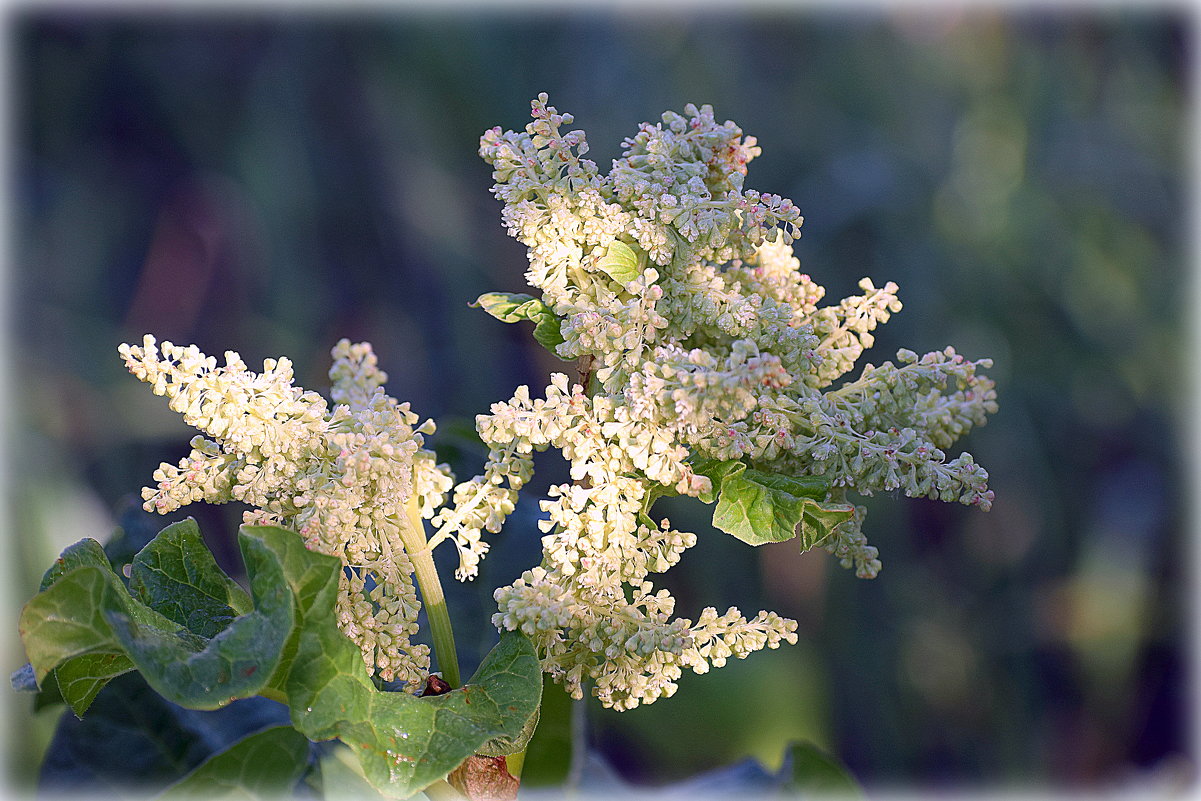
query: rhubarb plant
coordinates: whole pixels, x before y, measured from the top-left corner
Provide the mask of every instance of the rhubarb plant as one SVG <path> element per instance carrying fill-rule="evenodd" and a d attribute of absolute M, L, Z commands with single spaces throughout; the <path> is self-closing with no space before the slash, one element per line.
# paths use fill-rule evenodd
<path fill-rule="evenodd" d="M 222 572 L 190 518 L 168 526 L 126 563 L 91 539 L 66 549 L 21 612 L 19 625 L 29 662 L 13 683 L 60 699 L 82 717 L 111 682 L 134 670 L 162 699 L 186 709 L 213 710 L 256 695 L 286 706 L 288 724 L 262 729 L 215 753 L 168 792 L 289 792 L 301 781 L 322 792 L 351 776 L 384 797 L 513 797 L 527 746 L 538 725 L 544 675 L 577 700 L 589 693 L 605 706 L 624 711 L 674 695 L 685 669 L 701 674 L 759 650 L 797 642 L 796 623 L 771 612 L 706 607 L 686 617 L 656 580 L 703 536 L 730 535 L 751 546 L 792 540 L 801 551 L 820 547 L 862 578 L 875 578 L 882 564 L 863 532 L 865 510 L 853 496 L 889 491 L 990 508 L 987 474 L 967 453 L 950 457 L 946 449 L 997 409 L 988 360 L 967 360 L 950 348 L 920 356 L 908 350 L 850 376 L 878 327 L 902 309 L 895 284 L 861 280 L 861 293 L 823 306 L 825 290 L 801 270 L 791 247 L 803 221 L 793 201 L 744 187 L 747 165 L 760 151 L 753 137 L 692 104 L 639 127 L 606 173 L 589 159 L 586 137 L 541 94 L 523 131 L 487 130 L 480 142 L 508 232 L 528 249 L 527 293 L 485 293 L 474 303 L 502 323 L 531 323 L 534 338 L 566 364 L 537 393 L 522 385 L 475 420 L 488 454 L 477 475 L 459 482 L 430 446 L 437 428 L 390 394 L 372 346 L 343 340 L 333 347 L 329 397 L 296 386 L 288 358 L 268 359 L 256 373 L 233 351 L 222 359 L 152 337 L 119 347 L 127 368 L 199 433 L 178 463 L 160 465 L 142 496 L 147 511 L 168 515 L 191 503 L 247 505 L 239 540 L 247 586 Z M 494 592 L 497 644 L 468 680 L 461 678 L 451 618 L 432 552 L 444 544 L 458 552 L 457 580 L 471 582 L 492 546 L 531 535 L 541 537 L 542 560 Z M 713 531 L 681 532 L 654 509 L 665 495 L 712 506 Z M 533 488 L 534 451 L 558 450 L 570 465 L 570 483 Z M 505 525 L 522 492 L 540 496 L 538 532 Z M 786 786 L 836 770 L 809 751 L 796 751 Z M 336 758 L 312 745 L 329 741 L 346 746 Z"/>

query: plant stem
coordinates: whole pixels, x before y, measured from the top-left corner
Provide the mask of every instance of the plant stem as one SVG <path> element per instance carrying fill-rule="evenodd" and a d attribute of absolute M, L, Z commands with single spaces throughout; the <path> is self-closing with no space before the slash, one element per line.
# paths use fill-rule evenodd
<path fill-rule="evenodd" d="M 414 496 L 406 500 L 407 526 L 401 526 L 401 536 L 402 542 L 412 562 L 431 630 L 433 649 L 443 678 L 453 689 L 460 686 L 461 680 L 448 608 L 431 551 L 427 546 L 424 525 Z"/>
<path fill-rule="evenodd" d="M 519 752 L 506 756 L 506 768 L 510 774 L 516 779 L 520 780 L 523 766 L 528 745 Z"/>
<path fill-rule="evenodd" d="M 566 790 L 570 793 L 578 791 L 586 761 L 587 736 L 586 703 L 584 699 L 577 700 L 571 699 L 571 710 L 570 724 L 571 753 L 568 773 L 565 784 Z"/>
<path fill-rule="evenodd" d="M 466 797 L 443 779 L 424 788 L 423 793 L 432 801 L 460 801 Z"/>
<path fill-rule="evenodd" d="M 593 371 L 595 359 L 592 355 L 587 354 L 580 357 L 577 361 L 576 367 L 579 378 L 579 382 L 585 394 L 591 397 L 595 394 L 595 390 L 592 386 Z"/>

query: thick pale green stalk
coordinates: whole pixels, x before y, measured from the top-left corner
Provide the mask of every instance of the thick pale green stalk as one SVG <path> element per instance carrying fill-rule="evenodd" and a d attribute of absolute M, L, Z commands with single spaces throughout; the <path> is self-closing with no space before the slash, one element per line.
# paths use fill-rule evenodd
<path fill-rule="evenodd" d="M 427 787 L 422 791 L 426 797 L 434 801 L 461 801 L 466 797 L 453 787 L 446 780 L 441 780 Z"/>
<path fill-rule="evenodd" d="M 523 748 L 521 751 L 511 754 L 506 757 L 506 768 L 513 777 L 520 780 L 527 749 Z"/>
<path fill-rule="evenodd" d="M 420 588 L 423 603 L 431 631 L 433 648 L 442 677 L 452 688 L 460 687 L 461 680 L 451 623 L 443 591 L 431 552 L 427 545 L 424 525 L 414 496 L 406 501 L 407 526 L 401 526 L 403 544 L 413 564 L 415 577 Z"/>

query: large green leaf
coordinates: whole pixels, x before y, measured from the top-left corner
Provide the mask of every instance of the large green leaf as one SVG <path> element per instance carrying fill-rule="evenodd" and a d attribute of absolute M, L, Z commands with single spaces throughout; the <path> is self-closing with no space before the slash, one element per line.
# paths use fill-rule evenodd
<path fill-rule="evenodd" d="M 175 622 L 202 636 L 212 637 L 225 628 L 236 616 L 253 611 L 251 597 L 231 578 L 222 571 L 205 545 L 196 522 L 189 518 L 165 529 L 135 557 L 131 565 L 129 587 L 133 596 Z"/>
<path fill-rule="evenodd" d="M 752 545 L 785 541 L 799 537 L 802 552 L 821 544 L 832 534 L 834 527 L 852 517 L 855 508 L 848 504 L 827 502 L 829 483 L 825 478 L 812 476 L 796 477 L 756 470 L 737 460 L 697 459 L 693 465 L 694 471 L 710 478 L 713 486 L 710 492 L 702 494 L 700 499 L 705 502 L 717 501 L 712 520 L 714 526 Z"/>
<path fill-rule="evenodd" d="M 311 580 L 303 587 L 293 586 L 298 598 L 312 601 L 303 624 L 295 660 L 286 689 L 295 726 L 313 740 L 338 738 L 354 751 L 369 782 L 390 796 L 405 797 L 442 778 L 479 749 L 503 740 L 519 740 L 528 722 L 537 712 L 541 688 L 541 669 L 533 645 L 521 634 L 507 631 L 464 687 L 439 695 L 420 698 L 403 693 L 378 692 L 369 679 L 358 649 L 338 631 L 331 611 L 338 576 L 332 571 L 323 581 Z"/>
<path fill-rule="evenodd" d="M 86 540 L 67 549 L 47 574 L 46 588 L 32 599 L 20 613 L 18 627 L 37 682 L 41 684 L 49 672 L 68 660 L 87 655 L 123 655 L 125 650 L 113 634 L 106 616 L 107 612 L 126 611 L 130 616 L 139 615 L 150 625 L 158 624 L 166 630 L 183 634 L 186 630 L 144 606 L 133 602 L 124 586 L 112 571 L 98 544 Z"/>
<path fill-rule="evenodd" d="M 51 797 L 120 798 L 145 798 L 154 791 L 178 780 L 211 756 L 253 732 L 288 723 L 288 708 L 260 697 L 239 700 L 220 709 L 208 711 L 190 710 L 171 703 L 149 687 L 139 673 L 132 671 L 111 681 L 82 719 L 70 713 L 62 714 L 39 770 L 39 790 Z"/>
<path fill-rule="evenodd" d="M 257 694 L 274 672 L 293 623 L 293 602 L 268 542 L 243 539 L 242 547 L 252 585 L 254 609 L 233 617 L 233 608 L 216 600 L 216 588 L 223 588 L 226 599 L 245 607 L 244 593 L 220 570 L 202 543 L 194 525 L 169 526 L 135 557 L 130 570 L 137 599 L 114 572 L 99 544 L 88 539 L 67 549 L 47 574 L 43 590 L 22 609 L 18 625 L 38 684 L 54 669 L 60 690 L 77 715 L 83 712 L 108 680 L 133 666 L 142 672 L 148 683 L 168 700 L 196 709 L 215 709 L 233 699 Z"/>
<path fill-rule="evenodd" d="M 21 630 L 34 677 L 40 683 L 57 667 L 59 686 L 79 713 L 127 659 L 164 698 L 193 709 L 216 708 L 237 697 L 262 693 L 287 700 L 294 727 L 311 740 L 340 739 L 354 751 L 367 779 L 388 796 L 406 796 L 442 778 L 476 752 L 498 753 L 523 747 L 533 728 L 540 700 L 541 670 L 533 645 L 520 633 L 505 633 L 464 688 L 428 698 L 377 690 L 367 673 L 360 651 L 336 626 L 335 608 L 341 560 L 309 551 L 295 532 L 268 526 L 244 526 L 238 537 L 250 580 L 252 610 L 228 619 L 233 604 L 245 603 L 206 553 L 193 526 L 170 527 L 135 557 L 131 571 L 136 599 L 118 578 L 97 546 L 80 543 L 58 562 L 48 584 L 21 612 Z M 209 638 L 216 620 L 228 623 Z"/>
<path fill-rule="evenodd" d="M 259 799 L 278 798 L 291 793 L 307 766 L 309 741 L 291 726 L 276 726 L 250 735 L 213 755 L 157 797 L 162 801 L 186 801 L 190 799 Z"/>
<path fill-rule="evenodd" d="M 482 308 L 495 318 L 507 323 L 512 323 L 527 320 L 534 322 L 535 326 L 533 334 L 536 341 L 557 356 L 556 347 L 564 342 L 561 330 L 561 320 L 544 301 L 523 293 L 503 293 L 497 292 L 482 294 L 472 305 Z"/>

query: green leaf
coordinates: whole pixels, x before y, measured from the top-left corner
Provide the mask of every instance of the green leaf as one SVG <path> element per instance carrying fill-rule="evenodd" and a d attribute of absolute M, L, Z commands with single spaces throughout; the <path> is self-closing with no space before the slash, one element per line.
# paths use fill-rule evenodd
<path fill-rule="evenodd" d="M 306 623 L 287 690 L 295 725 L 312 740 L 339 738 L 354 751 L 369 782 L 390 796 L 404 797 L 442 778 L 485 745 L 506 739 L 517 741 L 538 707 L 541 687 L 541 669 L 532 644 L 521 634 L 507 631 L 465 686 L 442 695 L 419 698 L 408 694 L 377 692 L 368 678 L 358 649 L 338 631 L 330 615 Z"/>
<path fill-rule="evenodd" d="M 830 537 L 837 526 L 851 519 L 854 514 L 854 506 L 850 504 L 820 502 L 807 499 L 804 508 L 804 515 L 797 533 L 801 540 L 802 552 L 822 544 Z"/>
<path fill-rule="evenodd" d="M 539 724 L 540 714 L 540 705 L 535 707 L 534 711 L 516 737 L 505 735 L 498 736 L 486 742 L 477 748 L 475 754 L 482 756 L 493 757 L 506 756 L 517 753 L 525 749 Z"/>
<path fill-rule="evenodd" d="M 54 677 L 63 700 L 67 701 L 75 715 L 81 717 L 101 690 L 114 678 L 135 668 L 133 663 L 127 656 L 117 653 L 89 653 L 73 658 L 59 665 L 54 671 Z"/>
<path fill-rule="evenodd" d="M 156 624 L 173 633 L 186 631 L 149 609 L 132 601 L 125 589 L 106 562 L 104 566 L 79 566 L 58 576 L 48 588 L 29 601 L 20 613 L 18 627 L 39 686 L 51 670 L 69 659 L 86 654 L 120 654 L 124 649 L 113 633 L 105 612 L 127 611 L 128 616 L 141 615 L 149 626 Z"/>
<path fill-rule="evenodd" d="M 789 493 L 795 496 L 818 500 L 825 498 L 829 489 L 829 481 L 822 477 L 807 476 L 797 477 L 762 471 L 748 467 L 741 477 L 777 491 Z"/>
<path fill-rule="evenodd" d="M 756 470 L 737 460 L 696 459 L 693 464 L 694 471 L 710 478 L 714 487 L 699 497 L 705 503 L 717 501 L 712 520 L 714 526 L 752 545 L 785 541 L 799 536 L 802 552 L 821 544 L 832 534 L 834 527 L 852 517 L 854 509 L 852 505 L 826 502 L 830 482 L 822 477 L 796 477 Z"/>
<path fill-rule="evenodd" d="M 311 740 L 340 739 L 353 750 L 368 781 L 387 795 L 404 797 L 440 779 L 482 748 L 522 742 L 523 734 L 537 712 L 541 693 L 541 668 L 532 644 L 521 633 L 505 632 L 465 686 L 445 694 L 420 698 L 404 693 L 380 692 L 369 678 L 358 648 L 338 630 L 333 612 L 341 566 L 338 560 L 309 553 L 297 535 L 269 527 L 242 527 L 242 537 L 288 535 L 288 548 L 280 551 L 284 575 L 300 611 L 296 651 L 289 664 L 285 686 L 294 725 Z"/>
<path fill-rule="evenodd" d="M 129 587 L 133 597 L 196 634 L 211 638 L 228 626 L 236 616 L 253 611 L 251 597 L 231 578 L 222 571 L 205 545 L 195 520 L 189 518 L 165 528 L 135 557 L 131 565 Z"/>
<path fill-rule="evenodd" d="M 201 543 L 194 527 L 174 526 L 165 530 L 135 557 L 130 574 L 141 576 L 137 599 L 113 571 L 97 542 L 86 540 L 68 549 L 47 574 L 45 590 L 33 598 L 20 613 L 19 629 L 38 684 L 54 669 L 64 698 L 80 715 L 108 680 L 133 666 L 142 672 L 148 683 L 168 700 L 196 709 L 218 708 L 233 699 L 258 694 L 274 672 L 292 630 L 294 612 L 291 594 L 268 542 L 243 539 L 243 553 L 251 579 L 254 610 L 230 619 L 229 607 L 213 602 L 213 588 L 225 586 L 232 601 L 244 605 Z M 181 606 L 176 596 L 201 605 L 197 610 Z M 167 615 L 183 618 L 194 630 Z"/>
<path fill-rule="evenodd" d="M 39 591 L 44 591 L 65 574 L 78 567 L 91 566 L 111 569 L 111 565 L 100 543 L 93 539 L 86 538 L 68 547 L 62 553 L 45 573 L 40 584 Z"/>
<path fill-rule="evenodd" d="M 565 341 L 561 331 L 561 319 L 548 311 L 540 316 L 536 321 L 533 335 L 536 341 L 553 354 L 558 356 L 557 347 Z"/>
<path fill-rule="evenodd" d="M 699 495 L 697 499 L 706 504 L 710 504 L 716 501 L 726 479 L 741 474 L 746 468 L 746 464 L 738 460 L 721 460 L 699 457 L 694 457 L 690 462 L 695 473 L 708 477 L 711 481 L 711 489 Z"/>
<path fill-rule="evenodd" d="M 782 790 L 822 797 L 863 797 L 862 789 L 842 762 L 809 743 L 792 743 L 786 753 L 783 771 L 785 779 Z"/>
<path fill-rule="evenodd" d="M 723 484 L 712 519 L 714 526 L 752 545 L 789 540 L 796 535 L 796 528 L 804 514 L 804 500 L 741 475 L 728 478 Z"/>
<path fill-rule="evenodd" d="M 482 308 L 501 322 L 511 323 L 527 320 L 534 322 L 535 326 L 533 334 L 536 341 L 557 356 L 556 347 L 564 341 L 561 331 L 561 319 L 541 300 L 524 293 L 487 293 L 482 295 L 471 305 Z"/>
<path fill-rule="evenodd" d="M 497 319 L 506 323 L 514 323 L 540 316 L 543 309 L 548 309 L 544 302 L 530 295 L 522 293 L 511 293 L 496 292 L 482 294 L 471 306 L 480 307 Z"/>
<path fill-rule="evenodd" d="M 277 726 L 250 735 L 210 757 L 157 797 L 162 801 L 184 801 L 188 799 L 253 799 L 278 798 L 290 794 L 307 766 L 309 744 L 306 738 L 290 726 Z"/>
<path fill-rule="evenodd" d="M 641 274 L 641 270 L 645 254 L 616 239 L 610 244 L 605 255 L 597 261 L 596 266 L 620 284 L 624 285 L 638 278 Z"/>
<path fill-rule="evenodd" d="M 60 561 L 48 586 L 22 610 L 20 628 L 35 679 L 41 683 L 53 669 L 68 700 L 82 711 L 107 679 L 130 663 L 162 697 L 188 708 L 211 709 L 255 692 L 287 698 L 294 727 L 311 740 L 340 739 L 353 750 L 367 779 L 387 796 L 406 796 L 440 779 L 478 751 L 520 750 L 534 729 L 541 693 L 541 670 L 533 645 L 520 633 L 505 633 L 464 688 L 425 698 L 377 690 L 368 675 L 360 651 L 337 627 L 335 610 L 342 561 L 308 550 L 295 532 L 268 526 L 243 526 L 238 539 L 250 579 L 252 610 L 237 616 L 210 638 L 169 618 L 168 613 L 208 633 L 226 611 L 222 593 L 237 602 L 225 576 L 201 553 L 199 535 L 191 526 L 168 529 L 136 556 L 132 569 L 139 598 L 133 597 L 96 548 L 83 543 Z"/>
<path fill-rule="evenodd" d="M 251 733 L 288 722 L 287 708 L 262 698 L 244 699 L 214 711 L 193 711 L 168 702 L 147 685 L 140 673 L 130 672 L 111 681 L 82 719 L 68 713 L 61 716 L 39 771 L 43 788 L 79 788 L 85 796 L 97 795 L 112 798 L 146 798 L 148 791 L 161 789 L 183 777 L 205 759 Z"/>

